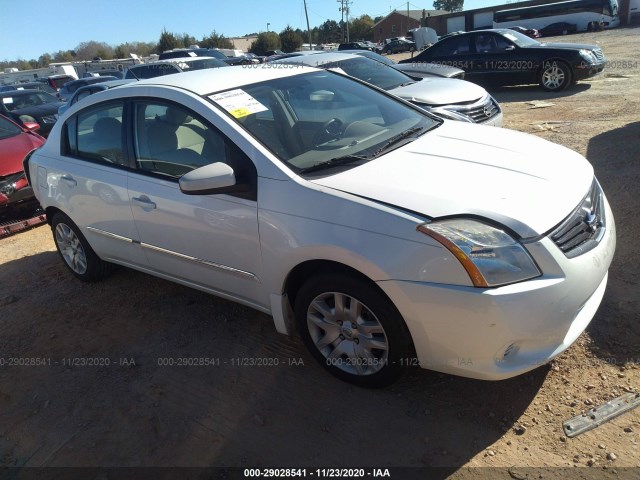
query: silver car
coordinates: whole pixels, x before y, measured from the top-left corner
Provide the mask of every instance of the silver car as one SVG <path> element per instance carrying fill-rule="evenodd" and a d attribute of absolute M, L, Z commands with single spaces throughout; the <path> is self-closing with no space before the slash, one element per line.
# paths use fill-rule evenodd
<path fill-rule="evenodd" d="M 337 70 L 387 91 L 443 118 L 460 121 L 502 127 L 503 123 L 503 113 L 497 101 L 483 88 L 475 84 L 462 80 L 430 76 L 418 80 L 388 65 L 366 57 L 335 52 L 280 59 L 270 63 L 275 64 L 303 65 L 321 68 Z"/>

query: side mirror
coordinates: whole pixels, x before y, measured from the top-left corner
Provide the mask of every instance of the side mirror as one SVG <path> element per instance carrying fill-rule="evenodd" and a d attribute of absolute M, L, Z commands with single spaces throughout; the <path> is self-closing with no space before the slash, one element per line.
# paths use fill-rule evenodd
<path fill-rule="evenodd" d="M 179 185 L 180 189 L 184 194 L 191 195 L 204 195 L 220 193 L 228 193 L 235 191 L 236 181 L 234 170 L 227 164 L 221 162 L 217 162 L 193 170 L 182 176 L 179 180 Z"/>
<path fill-rule="evenodd" d="M 516 47 L 512 45 L 505 47 L 505 51 L 511 51 L 515 50 Z"/>

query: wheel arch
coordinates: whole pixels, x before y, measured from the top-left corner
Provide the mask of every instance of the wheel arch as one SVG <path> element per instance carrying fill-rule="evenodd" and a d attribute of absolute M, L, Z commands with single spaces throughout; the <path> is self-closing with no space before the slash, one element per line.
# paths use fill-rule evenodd
<path fill-rule="evenodd" d="M 45 210 L 47 222 L 51 227 L 52 223 L 52 220 L 55 214 L 59 212 L 65 213 L 62 210 L 54 206 L 49 206 L 45 208 Z"/>
<path fill-rule="evenodd" d="M 301 262 L 291 269 L 285 279 L 282 290 L 282 298 L 286 299 L 287 307 L 292 312 L 295 304 L 296 296 L 298 292 L 306 280 L 314 275 L 328 274 L 338 274 L 351 277 L 360 280 L 373 288 L 393 306 L 404 323 L 409 336 L 409 346 L 411 352 L 415 352 L 413 338 L 406 322 L 392 300 L 382 288 L 373 279 L 356 268 L 334 260 L 322 259 L 315 259 Z M 295 328 L 293 324 L 289 324 L 292 332 Z"/>

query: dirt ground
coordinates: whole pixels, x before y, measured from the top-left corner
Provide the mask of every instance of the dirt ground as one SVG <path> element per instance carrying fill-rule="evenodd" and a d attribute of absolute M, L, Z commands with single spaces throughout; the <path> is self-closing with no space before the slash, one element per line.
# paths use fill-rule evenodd
<path fill-rule="evenodd" d="M 603 74 L 555 95 L 533 87 L 513 87 L 492 91 L 504 108 L 506 127 L 530 133 L 574 149 L 589 158 L 614 210 L 619 239 L 605 298 L 593 322 L 575 345 L 553 362 L 521 377 L 501 382 L 474 381 L 421 370 L 411 371 L 390 388 L 370 391 L 352 387 L 330 376 L 307 354 L 300 340 L 276 334 L 270 317 L 238 305 L 124 268 L 102 283 L 85 284 L 70 276 L 57 254 L 47 225 L 0 240 L 0 465 L 17 478 L 27 470 L 14 467 L 166 467 L 443 467 L 422 478 L 640 478 L 640 408 L 570 440 L 563 435 L 562 421 L 627 392 L 640 391 L 640 267 L 635 242 L 640 236 L 639 202 L 640 168 L 640 28 L 576 35 L 562 40 L 601 44 L 611 63 Z M 168 358 L 217 358 L 216 366 L 163 366 Z M 272 358 L 272 366 L 238 366 L 238 358 Z M 531 108 L 530 100 L 554 103 L 547 108 Z M 397 470 L 391 478 L 409 478 L 410 471 Z M 91 359 L 99 365 L 78 365 L 77 358 Z M 31 359 L 29 365 L 13 365 L 14 359 Z M 117 478 L 113 476 L 83 476 L 87 478 Z M 175 478 L 188 478 L 185 470 Z"/>

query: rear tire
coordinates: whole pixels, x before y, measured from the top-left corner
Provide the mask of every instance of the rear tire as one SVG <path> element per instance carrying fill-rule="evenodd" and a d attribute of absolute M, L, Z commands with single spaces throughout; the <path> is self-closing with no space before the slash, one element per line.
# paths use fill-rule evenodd
<path fill-rule="evenodd" d="M 317 361 L 332 374 L 340 379 L 362 387 L 376 388 L 386 386 L 396 381 L 401 373 L 403 361 L 410 350 L 410 335 L 400 314 L 393 304 L 375 287 L 357 278 L 335 274 L 321 274 L 308 280 L 297 293 L 294 310 L 297 323 L 306 346 Z"/>
<path fill-rule="evenodd" d="M 114 265 L 100 259 L 93 250 L 80 230 L 67 215 L 61 212 L 56 212 L 52 219 L 51 226 L 54 240 L 57 249 L 66 267 L 78 278 L 87 282 L 92 282 L 97 281 L 107 276 L 115 269 Z"/>

